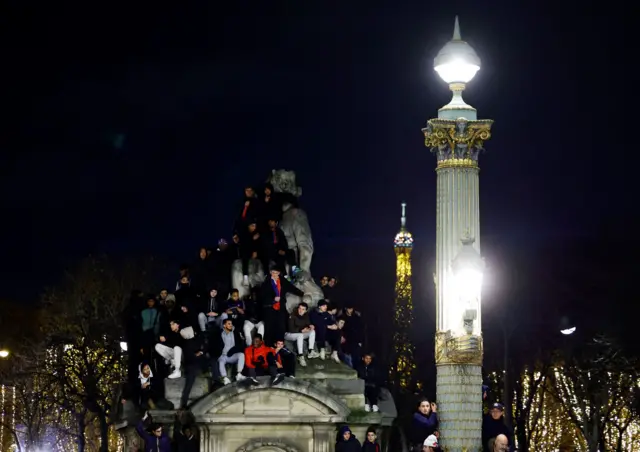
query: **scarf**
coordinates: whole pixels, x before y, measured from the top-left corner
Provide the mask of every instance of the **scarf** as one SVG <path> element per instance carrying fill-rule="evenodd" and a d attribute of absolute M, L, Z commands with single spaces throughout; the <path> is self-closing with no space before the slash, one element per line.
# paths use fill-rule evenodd
<path fill-rule="evenodd" d="M 273 230 L 273 243 L 276 244 L 278 243 L 277 235 L 276 230 Z"/>
<path fill-rule="evenodd" d="M 248 208 L 250 204 L 249 205 L 245 204 L 244 209 L 243 207 L 242 216 L 241 214 L 242 219 L 245 219 L 247 214 Z"/>
<path fill-rule="evenodd" d="M 281 297 L 281 283 L 279 277 L 278 280 L 271 279 L 271 284 L 274 291 L 276 295 L 276 297 Z M 273 307 L 274 310 L 279 311 L 281 306 L 279 300 L 278 302 L 274 302 Z"/>

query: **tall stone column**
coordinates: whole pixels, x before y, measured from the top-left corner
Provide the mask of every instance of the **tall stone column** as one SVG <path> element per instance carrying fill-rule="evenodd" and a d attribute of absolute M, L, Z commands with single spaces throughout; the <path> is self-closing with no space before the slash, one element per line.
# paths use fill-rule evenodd
<path fill-rule="evenodd" d="M 329 425 L 313 425 L 313 450 L 309 452 L 332 452 L 335 445 L 335 426 Z"/>

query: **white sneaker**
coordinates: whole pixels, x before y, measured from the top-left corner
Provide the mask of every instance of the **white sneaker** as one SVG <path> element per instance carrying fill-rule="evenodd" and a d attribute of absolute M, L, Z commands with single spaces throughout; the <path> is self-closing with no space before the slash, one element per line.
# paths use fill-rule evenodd
<path fill-rule="evenodd" d="M 338 355 L 337 351 L 333 351 L 331 354 L 331 359 L 332 359 L 337 363 L 341 363 L 341 361 Z"/>
<path fill-rule="evenodd" d="M 380 411 L 378 406 L 374 404 L 373 406 L 372 404 L 372 408 L 373 412 L 378 412 Z"/>
<path fill-rule="evenodd" d="M 243 285 L 245 286 L 249 286 L 249 282 L 248 275 L 244 275 L 243 278 Z"/>
<path fill-rule="evenodd" d="M 371 410 L 371 406 L 369 404 L 365 404 L 365 407 L 364 408 L 366 412 L 370 412 Z"/>
<path fill-rule="evenodd" d="M 324 348 L 320 350 L 320 356 L 319 356 L 321 360 L 325 360 L 326 358 L 326 352 Z"/>
<path fill-rule="evenodd" d="M 222 379 L 224 385 L 227 385 L 231 384 L 231 380 L 227 377 L 223 377 L 223 381 Z"/>
<path fill-rule="evenodd" d="M 320 356 L 320 354 L 316 351 L 312 349 L 313 350 L 310 350 L 307 356 L 307 358 L 312 359 L 319 358 Z"/>
<path fill-rule="evenodd" d="M 243 374 L 239 373 L 236 376 L 236 381 L 240 382 L 241 381 L 245 380 L 246 378 Z"/>
<path fill-rule="evenodd" d="M 298 361 L 300 366 L 302 367 L 306 367 L 307 365 L 307 363 L 304 356 L 300 355 L 299 357 L 298 355 Z"/>
<path fill-rule="evenodd" d="M 168 377 L 170 379 L 177 379 L 181 377 L 181 372 L 179 369 L 175 369 Z"/>

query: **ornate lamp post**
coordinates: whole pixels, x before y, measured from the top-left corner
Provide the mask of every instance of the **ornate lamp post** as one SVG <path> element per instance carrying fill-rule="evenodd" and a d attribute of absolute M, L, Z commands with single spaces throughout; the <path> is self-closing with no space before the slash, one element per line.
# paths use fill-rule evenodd
<path fill-rule="evenodd" d="M 448 83 L 453 95 L 451 102 L 439 110 L 437 119 L 430 119 L 424 129 L 425 144 L 437 157 L 437 188 L 436 271 L 434 275 L 437 300 L 435 353 L 437 369 L 437 400 L 439 408 L 441 440 L 444 450 L 452 452 L 476 452 L 481 450 L 482 396 L 482 360 L 481 289 L 484 264 L 480 256 L 479 199 L 479 178 L 478 155 L 485 141 L 490 138 L 491 120 L 477 120 L 477 111 L 463 101 L 462 91 L 480 68 L 480 60 L 473 48 L 461 39 L 459 24 L 456 16 L 453 38 L 440 51 L 434 61 L 434 68 L 441 78 Z"/>

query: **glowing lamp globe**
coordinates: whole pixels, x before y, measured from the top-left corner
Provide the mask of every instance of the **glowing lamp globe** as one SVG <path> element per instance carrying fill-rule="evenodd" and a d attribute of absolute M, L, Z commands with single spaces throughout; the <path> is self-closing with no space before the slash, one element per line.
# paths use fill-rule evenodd
<path fill-rule="evenodd" d="M 480 59 L 473 48 L 467 43 L 461 39 L 458 17 L 456 15 L 453 37 L 451 41 L 447 42 L 434 59 L 434 69 L 438 74 L 446 83 L 451 84 L 458 83 L 465 84 L 472 80 L 475 75 L 480 68 L 481 64 Z"/>
<path fill-rule="evenodd" d="M 127 342 L 123 341 L 121 343 L 120 341 L 120 346 L 123 352 L 127 352 L 128 350 L 128 346 Z"/>
<path fill-rule="evenodd" d="M 4 349 L 2 350 L 0 350 L 0 358 L 4 358 L 3 359 L 8 357 L 10 353 L 8 350 Z"/>
<path fill-rule="evenodd" d="M 482 287 L 484 268 L 485 264 L 480 255 L 473 246 L 475 240 L 469 236 L 462 239 L 462 246 L 452 263 L 453 275 L 458 292 L 463 302 L 470 302 L 479 299 Z"/>

